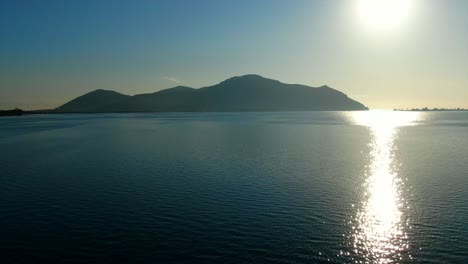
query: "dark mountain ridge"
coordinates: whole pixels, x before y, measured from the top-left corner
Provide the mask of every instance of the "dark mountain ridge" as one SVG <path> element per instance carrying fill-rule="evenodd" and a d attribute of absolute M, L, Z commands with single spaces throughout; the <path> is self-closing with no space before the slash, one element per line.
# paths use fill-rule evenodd
<path fill-rule="evenodd" d="M 183 86 L 178 86 L 153 93 L 130 96 L 121 94 L 114 91 L 97 90 L 76 98 L 54 110 L 56 112 L 74 112 L 78 113 L 105 112 L 203 112 L 278 111 L 338 111 L 369 110 L 363 104 L 351 99 L 343 93 L 327 86 L 323 86 L 316 88 L 298 84 L 287 84 L 274 80 L 265 78 L 258 75 L 245 75 L 230 78 L 218 84 L 197 89 Z"/>

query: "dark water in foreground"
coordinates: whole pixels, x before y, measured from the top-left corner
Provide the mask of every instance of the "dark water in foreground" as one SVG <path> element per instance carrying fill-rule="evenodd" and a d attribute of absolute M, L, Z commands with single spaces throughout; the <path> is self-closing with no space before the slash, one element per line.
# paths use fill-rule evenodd
<path fill-rule="evenodd" d="M 0 118 L 0 263 L 312 263 L 317 262 L 352 263 L 361 261 L 371 263 L 468 263 L 468 112 L 434 113 L 361 112 L 357 113 L 333 112 L 308 112 L 304 113 L 220 113 L 57 115 Z"/>

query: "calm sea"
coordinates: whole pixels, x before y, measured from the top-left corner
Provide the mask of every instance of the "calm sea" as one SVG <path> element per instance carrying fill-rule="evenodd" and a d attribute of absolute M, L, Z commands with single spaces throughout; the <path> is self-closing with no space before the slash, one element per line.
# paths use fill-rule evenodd
<path fill-rule="evenodd" d="M 225 113 L 104 114 L 80 115 L 40 115 L 0 118 L 0 263 L 314 263 L 318 262 L 349 263 L 468 263 L 468 112 L 429 113 L 372 111 L 368 112 Z"/>

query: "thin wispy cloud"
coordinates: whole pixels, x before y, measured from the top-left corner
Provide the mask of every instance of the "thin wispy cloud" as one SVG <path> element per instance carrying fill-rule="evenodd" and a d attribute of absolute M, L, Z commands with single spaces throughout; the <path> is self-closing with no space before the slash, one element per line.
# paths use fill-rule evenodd
<path fill-rule="evenodd" d="M 162 79 L 163 79 L 170 82 L 175 83 L 181 83 L 184 81 L 182 80 L 181 80 L 175 77 L 169 76 L 163 76 Z"/>

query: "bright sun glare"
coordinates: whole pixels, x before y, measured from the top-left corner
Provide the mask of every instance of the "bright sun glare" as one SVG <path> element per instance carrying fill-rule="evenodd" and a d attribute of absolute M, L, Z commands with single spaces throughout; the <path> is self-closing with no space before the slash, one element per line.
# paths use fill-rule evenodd
<path fill-rule="evenodd" d="M 400 25 L 406 20 L 407 20 L 409 15 L 412 8 L 412 4 L 413 0 L 358 0 L 358 6 L 357 4 L 359 18 L 365 25 L 372 28 L 376 30 L 385 30 L 397 28 Z"/>

